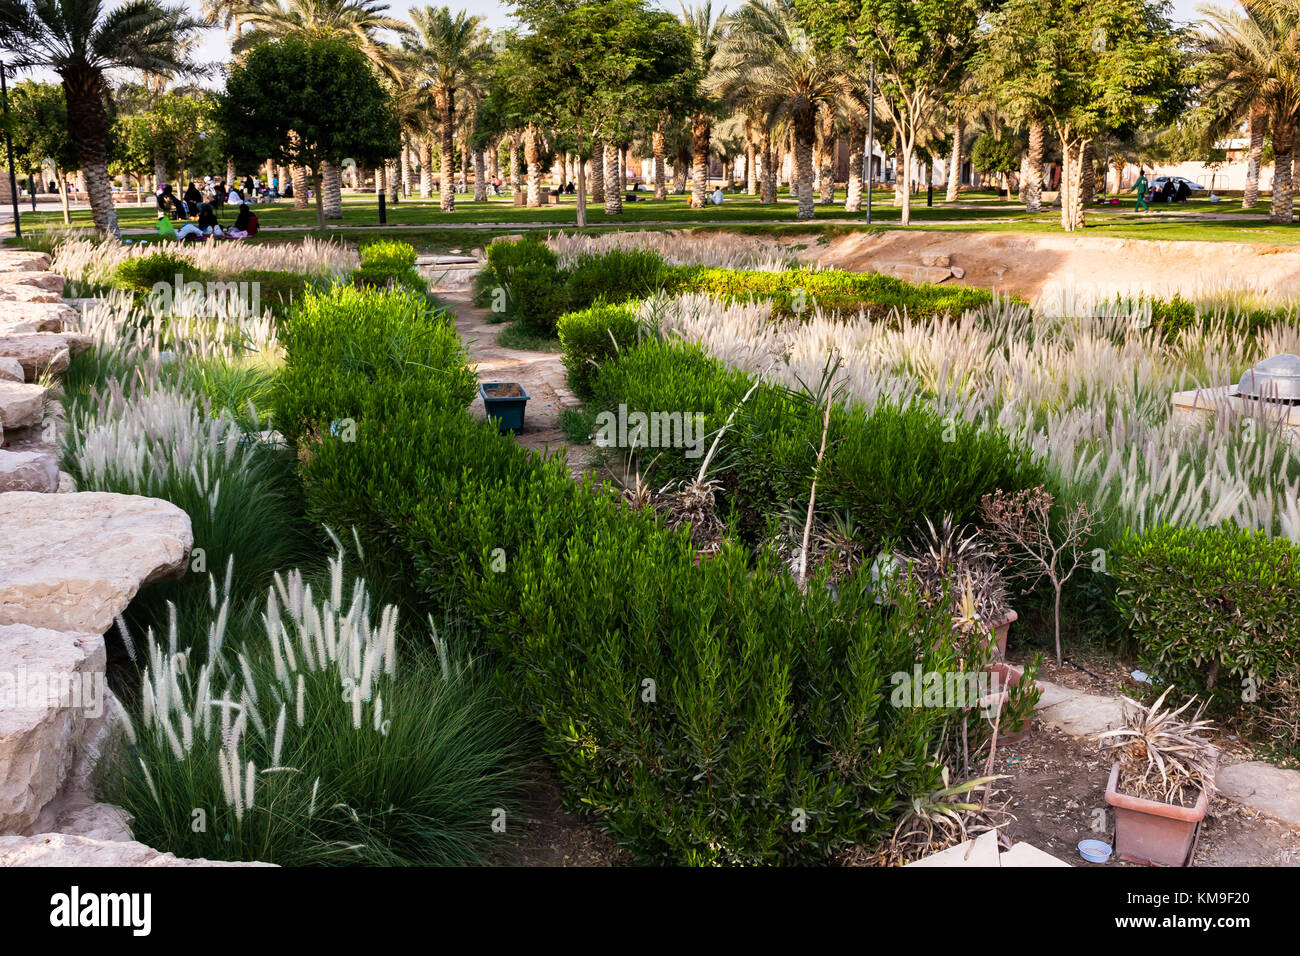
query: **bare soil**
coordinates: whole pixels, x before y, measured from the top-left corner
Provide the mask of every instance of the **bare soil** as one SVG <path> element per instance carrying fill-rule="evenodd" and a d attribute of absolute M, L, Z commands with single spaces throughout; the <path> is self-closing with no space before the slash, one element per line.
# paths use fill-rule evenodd
<path fill-rule="evenodd" d="M 1159 241 L 1066 235 L 893 229 L 875 233 L 856 233 L 835 237 L 822 245 L 809 238 L 790 238 L 790 243 L 807 245 L 799 257 L 825 265 L 859 272 L 897 272 L 923 266 L 922 257 L 948 255 L 951 266 L 964 270 L 964 277 L 946 279 L 947 283 L 998 290 L 1033 299 L 1058 287 L 1107 295 L 1142 292 L 1166 298 L 1178 292 L 1187 297 L 1241 289 L 1278 293 L 1300 288 L 1300 249 L 1245 243 Z"/>
<path fill-rule="evenodd" d="M 564 810 L 561 803 L 558 782 L 550 770 L 541 773 L 525 800 L 526 810 L 522 816 L 508 822 L 503 845 L 494 863 L 505 866 L 552 867 L 580 866 L 587 867 L 620 866 L 630 865 L 632 861 L 630 854 L 618 847 L 608 835 L 594 822 Z"/>

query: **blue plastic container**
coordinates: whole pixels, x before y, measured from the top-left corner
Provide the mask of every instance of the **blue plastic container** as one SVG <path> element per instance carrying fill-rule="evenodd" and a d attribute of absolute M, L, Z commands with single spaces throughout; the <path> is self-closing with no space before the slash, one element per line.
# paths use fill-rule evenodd
<path fill-rule="evenodd" d="M 480 393 L 483 399 L 487 417 L 497 419 L 499 430 L 503 435 L 506 431 L 517 433 L 523 429 L 526 404 L 530 396 L 521 384 L 510 382 L 480 383 Z M 510 386 L 517 387 L 521 395 L 493 395 L 493 390 Z"/>

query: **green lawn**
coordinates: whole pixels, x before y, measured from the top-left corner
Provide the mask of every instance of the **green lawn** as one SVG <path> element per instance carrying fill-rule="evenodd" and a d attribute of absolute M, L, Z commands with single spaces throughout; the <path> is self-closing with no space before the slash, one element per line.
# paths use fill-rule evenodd
<path fill-rule="evenodd" d="M 442 214 L 437 200 L 406 199 L 388 207 L 388 228 L 378 226 L 377 199 L 371 194 L 344 195 L 344 219 L 329 223 L 325 232 L 355 243 L 379 235 L 399 236 L 424 253 L 480 245 L 494 236 L 534 224 L 559 230 L 576 226 L 574 197 L 563 197 L 560 205 L 536 208 L 516 207 L 507 196 L 476 203 L 466 195 L 458 196 L 456 212 Z M 872 226 L 867 226 L 865 213 L 847 214 L 842 209 L 843 190 L 834 206 L 818 205 L 814 221 L 797 221 L 795 203 L 784 193 L 777 205 L 765 205 L 748 196 L 729 196 L 723 205 L 691 210 L 686 195 L 625 204 L 623 216 L 607 216 L 599 205 L 588 204 L 588 220 L 593 231 L 628 227 L 649 228 L 688 226 L 703 229 L 727 229 L 750 234 L 831 236 L 871 228 L 897 228 L 900 215 L 889 189 L 874 191 Z M 1289 246 L 1300 242 L 1300 229 L 1266 222 L 1267 202 L 1254 211 L 1243 211 L 1232 198 L 1218 204 L 1199 199 L 1168 209 L 1158 206 L 1152 213 L 1139 215 L 1132 209 L 1132 197 L 1124 197 L 1120 205 L 1099 204 L 1089 209 L 1087 235 L 1158 240 L 1246 241 Z M 1060 233 L 1058 209 L 1028 215 L 1019 203 L 1001 200 L 989 193 L 963 193 L 958 204 L 947 204 L 937 190 L 933 206 L 926 207 L 924 192 L 913 197 L 913 228 L 984 232 Z M 314 207 L 297 211 L 289 200 L 254 207 L 265 231 L 256 241 L 269 242 L 300 240 L 305 235 L 318 235 Z M 153 207 L 119 206 L 119 224 L 130 235 L 152 230 L 157 219 Z M 22 213 L 25 230 L 61 226 L 61 213 L 56 209 Z M 91 229 L 88 209 L 73 212 L 74 227 Z"/>

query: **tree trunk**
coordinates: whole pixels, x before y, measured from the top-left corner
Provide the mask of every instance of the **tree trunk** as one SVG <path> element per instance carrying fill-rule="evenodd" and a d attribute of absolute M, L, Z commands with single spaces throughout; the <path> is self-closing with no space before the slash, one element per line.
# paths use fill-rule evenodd
<path fill-rule="evenodd" d="M 680 155 L 674 159 L 673 176 L 673 191 L 674 195 L 683 195 L 686 193 L 687 181 L 687 164 Z"/>
<path fill-rule="evenodd" d="M 625 147 L 618 147 L 616 154 L 616 158 L 618 165 L 617 171 L 619 184 L 620 194 L 626 193 L 627 189 L 627 153 Z"/>
<path fill-rule="evenodd" d="M 1095 198 L 1097 185 L 1096 176 L 1095 151 L 1093 143 L 1089 142 L 1083 150 L 1081 164 L 1081 201 L 1086 206 L 1092 204 Z"/>
<path fill-rule="evenodd" d="M 1062 228 L 1069 233 L 1085 227 L 1086 207 L 1083 201 L 1084 167 L 1086 153 L 1091 141 L 1086 139 L 1078 140 L 1071 144 L 1067 136 L 1062 136 L 1063 170 L 1061 204 Z"/>
<path fill-rule="evenodd" d="M 455 113 L 454 89 L 448 86 L 440 86 L 436 91 L 435 98 L 440 118 L 440 211 L 449 213 L 455 211 L 454 174 L 454 147 Z"/>
<path fill-rule="evenodd" d="M 323 215 L 326 220 L 343 220 L 341 197 L 341 172 L 339 167 L 327 161 L 322 161 L 322 184 Z"/>
<path fill-rule="evenodd" d="M 1025 201 L 1026 211 L 1032 213 L 1041 212 L 1042 204 L 1044 137 L 1044 127 L 1041 122 L 1033 121 L 1029 125 L 1029 129 L 1025 186 Z"/>
<path fill-rule="evenodd" d="M 321 230 L 325 229 L 325 214 L 322 184 L 322 178 L 320 174 L 312 172 L 308 174 L 315 194 L 315 204 L 317 216 L 317 228 Z"/>
<path fill-rule="evenodd" d="M 834 167 L 835 153 L 835 114 L 830 104 L 823 104 L 820 111 L 820 138 L 822 157 L 820 173 L 820 193 L 819 200 L 824 204 L 833 204 L 835 191 Z"/>
<path fill-rule="evenodd" d="M 953 146 L 950 156 L 945 198 L 948 203 L 956 202 L 959 197 L 961 173 L 963 162 L 963 143 L 965 132 L 964 118 L 958 116 L 953 123 Z"/>
<path fill-rule="evenodd" d="M 108 132 L 108 121 L 105 105 L 105 93 L 102 75 L 92 68 L 81 70 L 68 70 L 62 77 L 68 116 L 68 133 L 78 152 L 85 177 L 94 225 L 100 238 L 121 238 L 112 196 L 111 183 L 106 164 L 106 148 Z M 60 189 L 64 190 L 64 183 L 60 181 Z"/>
<path fill-rule="evenodd" d="M 1267 111 L 1261 104 L 1251 104 L 1249 119 L 1249 148 L 1247 164 L 1247 174 L 1242 203 L 1242 209 L 1252 209 L 1257 206 L 1259 195 L 1259 177 L 1267 123 Z"/>
<path fill-rule="evenodd" d="M 666 200 L 665 165 L 665 149 L 664 120 L 661 118 L 652 136 L 653 161 L 654 173 L 654 200 Z"/>
<path fill-rule="evenodd" d="M 434 194 L 433 155 L 433 140 L 431 131 L 427 131 L 418 138 L 419 180 L 419 194 L 422 199 L 431 199 Z M 404 190 L 409 196 L 414 177 L 411 173 L 409 155 L 412 147 L 408 146 L 403 151 L 403 168 Z"/>
<path fill-rule="evenodd" d="M 900 226 L 910 226 L 911 206 L 911 189 L 914 158 L 914 152 L 910 145 L 904 144 L 901 156 L 904 187 L 901 194 Z"/>
<path fill-rule="evenodd" d="M 70 207 L 70 202 L 66 185 L 66 174 L 56 166 L 54 170 L 56 182 L 58 186 L 61 202 L 63 217 L 63 222 L 65 226 L 71 224 Z"/>
<path fill-rule="evenodd" d="M 865 149 L 866 131 L 856 114 L 850 113 L 848 122 L 849 168 L 846 189 L 845 212 L 856 213 L 861 211 L 863 191 L 862 172 Z"/>
<path fill-rule="evenodd" d="M 703 210 L 707 201 L 708 164 L 711 127 L 707 117 L 698 111 L 692 118 L 692 178 L 690 208 Z"/>
<path fill-rule="evenodd" d="M 160 190 L 167 181 L 167 168 L 165 155 L 161 149 L 154 152 L 153 162 L 154 172 L 153 170 L 154 186 L 155 190 Z"/>
<path fill-rule="evenodd" d="M 509 166 L 509 179 L 514 201 L 518 204 L 522 191 L 522 183 L 520 173 L 520 142 L 521 138 L 519 133 L 512 133 L 510 139 Z"/>
<path fill-rule="evenodd" d="M 527 168 L 527 207 L 537 207 L 541 205 L 541 174 L 538 151 L 538 138 L 539 132 L 536 126 L 530 124 L 525 130 L 524 139 L 525 160 Z"/>
<path fill-rule="evenodd" d="M 1269 222 L 1290 224 L 1292 218 L 1293 207 L 1292 156 L 1294 141 L 1294 129 L 1289 122 L 1280 123 L 1274 122 L 1273 142 L 1275 157 Z"/>
<path fill-rule="evenodd" d="M 605 168 L 605 144 L 600 140 L 596 140 L 593 145 L 593 151 L 590 159 L 591 177 L 591 198 L 593 202 L 604 204 L 606 195 L 605 186 L 606 181 Z"/>
<path fill-rule="evenodd" d="M 586 162 L 579 154 L 576 165 L 576 197 L 577 201 L 576 224 L 579 228 L 587 227 Z"/>
<path fill-rule="evenodd" d="M 290 171 L 294 194 L 294 210 L 303 210 L 309 208 L 308 190 L 308 176 L 307 171 L 303 166 L 293 165 Z"/>
<path fill-rule="evenodd" d="M 603 168 L 605 183 L 605 189 L 604 210 L 607 215 L 621 215 L 623 210 L 623 196 L 619 179 L 619 149 L 606 141 L 603 153 Z"/>
<path fill-rule="evenodd" d="M 487 202 L 486 163 L 483 149 L 475 149 L 473 153 L 474 173 L 475 178 L 474 191 L 474 202 Z"/>
<path fill-rule="evenodd" d="M 227 189 L 235 184 L 237 177 L 237 170 L 235 162 L 233 158 L 227 158 L 226 179 Z"/>
<path fill-rule="evenodd" d="M 813 178 L 814 174 L 813 152 L 816 138 L 816 118 L 814 109 L 808 107 L 796 114 L 794 118 L 795 148 L 795 177 L 798 202 L 797 219 L 804 220 L 813 218 L 815 214 Z"/>
<path fill-rule="evenodd" d="M 380 162 L 375 168 L 375 192 L 377 196 L 386 193 L 387 178 L 386 175 L 386 162 Z"/>
<path fill-rule="evenodd" d="M 760 203 L 765 204 L 775 204 L 777 200 L 777 183 L 778 177 L 770 131 L 765 123 L 761 130 L 759 149 L 761 156 L 761 188 Z"/>
<path fill-rule="evenodd" d="M 395 204 L 399 201 L 401 190 L 400 172 L 401 162 L 397 157 L 388 162 L 388 168 L 387 183 L 390 196 L 390 201 Z"/>

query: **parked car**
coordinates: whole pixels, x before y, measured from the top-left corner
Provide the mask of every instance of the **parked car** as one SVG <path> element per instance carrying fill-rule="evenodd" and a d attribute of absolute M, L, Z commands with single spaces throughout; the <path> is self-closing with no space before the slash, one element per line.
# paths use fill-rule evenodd
<path fill-rule="evenodd" d="M 1148 201 L 1184 202 L 1192 191 L 1203 191 L 1205 187 L 1183 177 L 1158 176 L 1149 180 L 1149 188 L 1147 197 Z"/>

